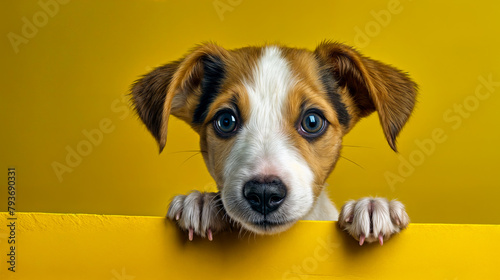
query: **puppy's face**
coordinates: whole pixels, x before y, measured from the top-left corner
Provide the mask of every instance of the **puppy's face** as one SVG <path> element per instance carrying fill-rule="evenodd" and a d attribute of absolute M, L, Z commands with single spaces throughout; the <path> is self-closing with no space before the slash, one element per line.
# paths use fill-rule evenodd
<path fill-rule="evenodd" d="M 173 114 L 190 124 L 200 134 L 200 145 L 208 170 L 215 180 L 220 191 L 222 202 L 229 216 L 247 229 L 257 233 L 275 233 L 286 229 L 310 212 L 339 156 L 343 137 L 360 118 L 378 110 L 382 126 L 390 145 L 395 149 L 395 138 L 408 118 L 414 106 L 415 84 L 404 74 L 394 68 L 364 57 L 349 47 L 335 43 L 323 43 L 314 52 L 278 46 L 250 47 L 229 51 L 212 44 L 201 45 L 181 60 L 158 68 L 137 81 L 132 90 L 134 104 L 141 118 L 158 141 L 161 151 L 165 144 L 169 113 Z"/>

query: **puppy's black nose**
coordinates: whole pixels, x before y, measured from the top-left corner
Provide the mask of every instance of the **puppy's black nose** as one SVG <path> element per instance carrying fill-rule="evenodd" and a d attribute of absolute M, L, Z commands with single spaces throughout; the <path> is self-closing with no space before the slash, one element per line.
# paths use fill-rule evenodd
<path fill-rule="evenodd" d="M 252 209 L 264 215 L 266 215 L 278 209 L 280 205 L 284 202 L 286 195 L 286 187 L 279 178 L 275 177 L 270 177 L 263 180 L 255 180 L 249 181 L 244 185 L 243 190 L 243 194 L 245 198 L 249 203 L 251 205 Z"/>

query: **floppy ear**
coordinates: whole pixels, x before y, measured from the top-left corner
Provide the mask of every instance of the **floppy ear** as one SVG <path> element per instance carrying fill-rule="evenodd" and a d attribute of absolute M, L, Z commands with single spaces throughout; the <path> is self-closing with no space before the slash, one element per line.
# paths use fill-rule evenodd
<path fill-rule="evenodd" d="M 394 151 L 397 151 L 396 144 L 396 138 L 408 119 L 413 110 L 416 101 L 417 85 L 403 72 L 393 67 L 375 60 L 373 60 L 362 55 L 354 49 L 346 45 L 340 43 L 324 42 L 317 47 L 314 53 L 321 63 L 330 71 L 337 83 L 339 94 L 344 88 L 355 107 L 351 111 L 356 115 L 354 119 L 358 119 L 367 116 L 376 110 L 378 114 L 384 133 L 389 144 Z"/>
<path fill-rule="evenodd" d="M 166 143 L 167 131 L 169 115 L 171 114 L 183 120 L 189 124 L 196 130 L 204 119 L 204 112 L 198 109 L 200 100 L 214 97 L 213 91 L 219 91 L 224 75 L 224 58 L 228 56 L 226 50 L 214 44 L 208 43 L 197 47 L 182 59 L 156 68 L 136 81 L 131 87 L 131 99 L 136 112 L 159 144 L 160 154 Z M 201 100 L 202 103 L 208 100 Z"/>

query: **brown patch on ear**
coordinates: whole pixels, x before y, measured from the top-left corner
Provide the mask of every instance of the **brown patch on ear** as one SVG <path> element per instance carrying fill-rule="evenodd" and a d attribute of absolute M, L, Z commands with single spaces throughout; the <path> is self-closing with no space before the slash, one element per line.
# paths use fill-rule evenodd
<path fill-rule="evenodd" d="M 133 105 L 141 119 L 155 138 L 159 145 L 160 152 L 162 151 L 166 143 L 169 114 L 172 114 L 187 122 L 196 129 L 196 124 L 192 123 L 193 115 L 200 98 L 201 94 L 200 86 L 202 82 L 204 71 L 203 59 L 216 57 L 222 60 L 226 59 L 228 54 L 226 50 L 212 43 L 206 43 L 195 48 L 187 55 L 183 59 L 158 67 L 135 82 L 132 86 L 131 92 Z"/>
<path fill-rule="evenodd" d="M 182 60 L 180 60 L 156 68 L 152 71 L 136 81 L 132 86 L 131 91 L 131 100 L 136 112 L 159 144 L 161 141 L 161 132 L 163 108 L 164 106 L 167 88 L 170 83 L 175 72 Z M 160 153 L 164 147 L 160 146 Z"/>
<path fill-rule="evenodd" d="M 319 45 L 314 52 L 320 61 L 329 65 L 334 76 L 338 83 L 340 92 L 342 87 L 346 87 L 349 96 L 353 101 L 357 108 L 357 119 L 367 116 L 377 109 L 379 118 L 388 142 L 393 150 L 397 152 L 396 143 L 396 138 L 407 121 L 413 110 L 416 101 L 417 89 L 417 85 L 409 78 L 407 74 L 393 67 L 375 60 L 365 57 L 351 47 L 340 43 L 324 42 Z"/>

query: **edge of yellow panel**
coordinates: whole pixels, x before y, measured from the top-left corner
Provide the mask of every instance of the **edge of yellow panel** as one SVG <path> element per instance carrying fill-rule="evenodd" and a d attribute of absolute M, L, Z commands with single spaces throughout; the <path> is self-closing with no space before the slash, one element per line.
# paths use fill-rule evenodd
<path fill-rule="evenodd" d="M 2 258 L 0 274 L 2 279 L 213 279 L 500 279 L 499 261 L 500 257 L 500 225 L 414 224 L 381 246 L 374 244 L 360 246 L 333 222 L 300 221 L 289 231 L 274 236 L 258 236 L 242 232 L 232 232 L 215 235 L 212 242 L 198 238 L 191 242 L 187 241 L 187 235 L 176 228 L 174 224 L 161 217 L 120 216 L 75 214 L 17 213 L 17 219 L 12 221 L 7 213 L 0 213 L 0 251 Z M 9 271 L 9 260 L 10 246 L 15 246 L 15 272 Z M 10 222 L 15 222 L 15 244 L 10 244 L 12 233 L 8 226 Z"/>

